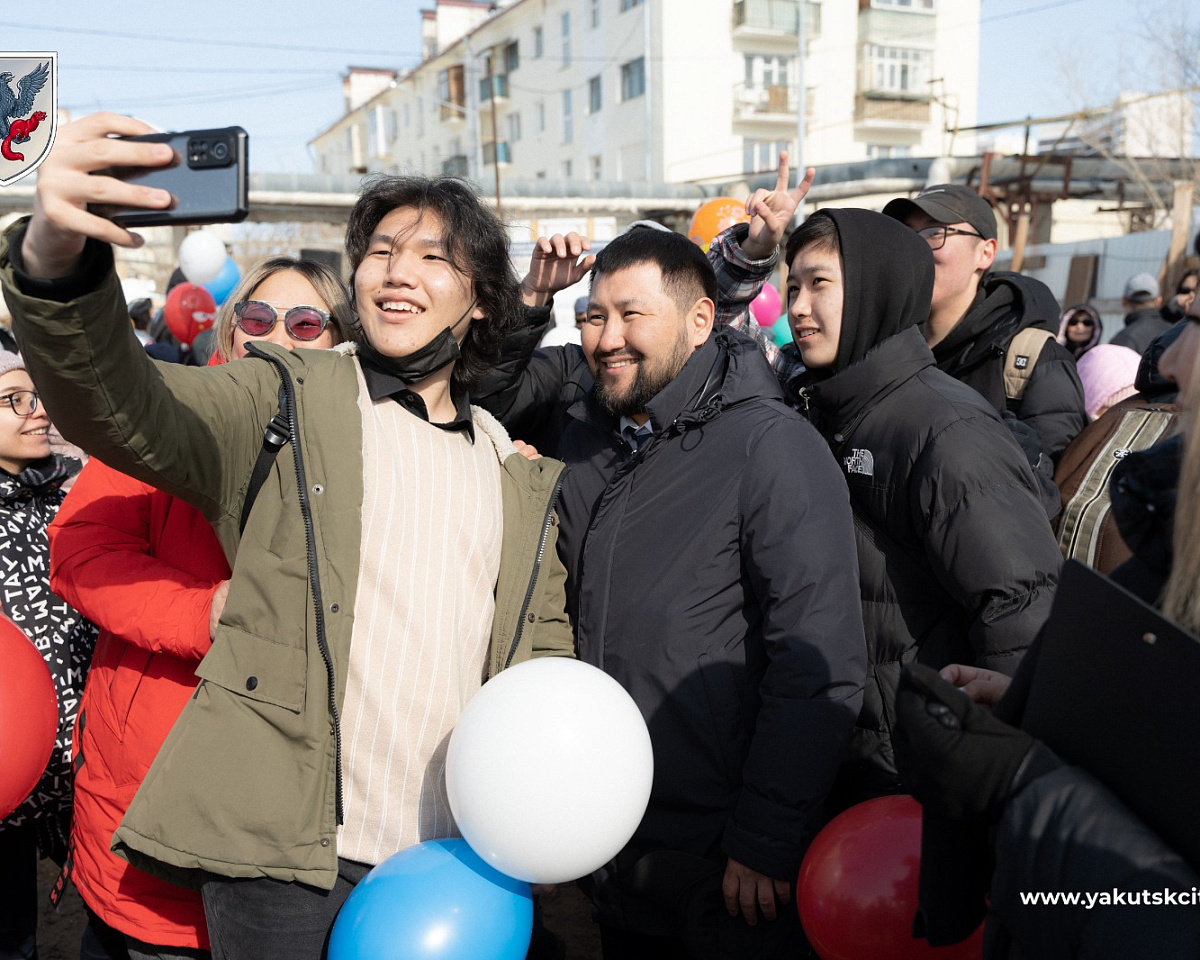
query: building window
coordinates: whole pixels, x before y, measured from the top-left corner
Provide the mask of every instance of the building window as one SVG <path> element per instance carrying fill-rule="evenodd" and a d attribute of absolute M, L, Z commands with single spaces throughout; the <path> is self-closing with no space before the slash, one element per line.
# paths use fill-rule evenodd
<path fill-rule="evenodd" d="M 570 143 L 573 139 L 573 122 L 572 99 L 572 91 L 569 89 L 563 91 L 562 95 L 563 115 L 563 143 Z"/>
<path fill-rule="evenodd" d="M 934 8 L 934 0 L 871 0 L 871 6 L 876 7 L 905 8 L 919 10 L 932 11 Z"/>
<path fill-rule="evenodd" d="M 643 95 L 645 91 L 645 62 L 643 56 L 621 65 L 621 84 L 622 100 L 628 100 Z"/>
<path fill-rule="evenodd" d="M 562 67 L 570 67 L 571 61 L 570 12 L 566 12 L 561 15 L 562 58 Z"/>
<path fill-rule="evenodd" d="M 520 113 L 511 113 L 507 115 L 508 133 L 508 140 L 514 142 L 521 140 L 521 120 Z"/>
<path fill-rule="evenodd" d="M 601 0 L 590 0 L 590 26 L 594 29 L 600 27 Z"/>
<path fill-rule="evenodd" d="M 643 0 L 620 0 L 620 11 L 623 12 L 631 9 L 642 4 Z"/>
<path fill-rule="evenodd" d="M 533 32 L 533 47 L 534 51 L 533 56 L 536 60 L 542 58 L 544 54 L 544 35 L 542 26 L 535 26 Z"/>
<path fill-rule="evenodd" d="M 568 179 L 572 178 L 573 172 L 572 161 L 568 159 L 562 162 L 563 178 Z"/>
<path fill-rule="evenodd" d="M 745 81 L 748 86 L 761 89 L 779 85 L 790 85 L 794 66 L 794 58 L 790 56 L 755 55 L 747 54 L 745 58 Z"/>
<path fill-rule="evenodd" d="M 599 75 L 589 79 L 588 84 L 588 114 L 594 114 L 600 111 L 602 104 L 602 87 L 601 78 Z"/>
<path fill-rule="evenodd" d="M 589 158 L 590 168 L 590 178 L 594 181 L 599 181 L 602 177 L 602 155 L 593 155 Z"/>
<path fill-rule="evenodd" d="M 513 41 L 506 45 L 504 49 L 504 56 L 505 72 L 508 73 L 517 70 L 519 66 L 519 46 L 517 41 Z"/>
<path fill-rule="evenodd" d="M 743 172 L 748 174 L 770 172 L 778 169 L 779 155 L 780 150 L 791 150 L 792 146 L 791 141 L 759 141 L 747 138 L 743 142 Z"/>
<path fill-rule="evenodd" d="M 929 51 L 912 48 L 867 44 L 866 50 L 867 74 L 867 89 L 897 93 L 928 93 L 928 78 L 931 56 Z"/>
<path fill-rule="evenodd" d="M 544 133 L 546 129 L 546 110 L 544 101 L 539 101 L 536 105 L 537 129 L 538 133 Z"/>

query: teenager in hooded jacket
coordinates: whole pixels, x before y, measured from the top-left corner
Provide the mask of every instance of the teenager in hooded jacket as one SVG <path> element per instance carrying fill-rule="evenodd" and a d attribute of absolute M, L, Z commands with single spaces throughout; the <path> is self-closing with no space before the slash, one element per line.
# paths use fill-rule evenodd
<path fill-rule="evenodd" d="M 866 210 L 836 209 L 816 212 L 790 237 L 786 251 L 788 316 L 796 352 L 808 370 L 789 382 L 789 392 L 829 443 L 847 478 L 855 521 L 864 622 L 869 649 L 870 674 L 849 761 L 842 771 L 838 801 L 843 804 L 901 790 L 890 742 L 894 700 L 902 664 L 916 659 L 937 667 L 961 658 L 1011 675 L 1048 613 L 1062 559 L 1035 491 L 1038 485 L 1026 457 L 992 406 L 974 390 L 938 369 L 919 325 L 928 315 L 934 276 L 934 260 L 927 242 L 895 219 Z"/>

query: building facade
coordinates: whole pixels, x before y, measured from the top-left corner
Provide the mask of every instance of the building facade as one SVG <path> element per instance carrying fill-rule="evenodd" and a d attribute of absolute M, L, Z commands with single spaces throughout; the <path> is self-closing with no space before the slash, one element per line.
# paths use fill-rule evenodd
<path fill-rule="evenodd" d="M 469 177 L 486 188 L 499 175 L 530 180 L 719 184 L 774 169 L 779 149 L 795 152 L 804 104 L 802 163 L 812 165 L 889 157 L 968 155 L 976 150 L 974 134 L 955 132 L 976 122 L 980 0 L 512 0 L 502 4 L 463 0 L 439 0 L 421 15 L 423 61 L 410 70 L 351 68 L 345 81 L 346 113 L 310 142 L 318 173 L 444 173 Z"/>

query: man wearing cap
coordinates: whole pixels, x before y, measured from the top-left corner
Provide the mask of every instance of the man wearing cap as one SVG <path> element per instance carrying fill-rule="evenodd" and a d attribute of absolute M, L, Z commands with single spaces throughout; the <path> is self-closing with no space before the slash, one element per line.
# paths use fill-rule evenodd
<path fill-rule="evenodd" d="M 1159 335 L 1170 329 L 1171 325 L 1161 314 L 1162 300 L 1158 283 L 1153 275 L 1143 272 L 1132 276 L 1125 284 L 1122 301 L 1123 308 L 1126 312 L 1124 328 L 1112 338 L 1111 344 L 1128 347 L 1141 355 Z"/>
<path fill-rule="evenodd" d="M 1013 425 L 1011 417 L 1025 426 L 1013 429 L 1034 466 L 1039 463 L 1038 450 L 1054 463 L 1087 422 L 1082 387 L 1070 354 L 1055 341 L 1060 309 L 1052 293 L 1041 281 L 1015 273 L 990 271 L 997 252 L 997 224 L 992 206 L 970 188 L 956 183 L 928 186 L 915 199 L 897 198 L 886 204 L 883 213 L 907 224 L 929 242 L 935 259 L 935 280 L 931 310 L 923 331 L 940 369 L 977 390 Z"/>

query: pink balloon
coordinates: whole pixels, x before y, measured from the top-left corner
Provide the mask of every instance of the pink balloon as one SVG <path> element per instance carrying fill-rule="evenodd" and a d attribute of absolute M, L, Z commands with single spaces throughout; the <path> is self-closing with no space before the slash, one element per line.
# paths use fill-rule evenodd
<path fill-rule="evenodd" d="M 759 325 L 765 327 L 772 326 L 780 316 L 782 309 L 782 300 L 779 292 L 770 282 L 766 282 L 760 292 L 751 303 L 750 310 Z"/>

